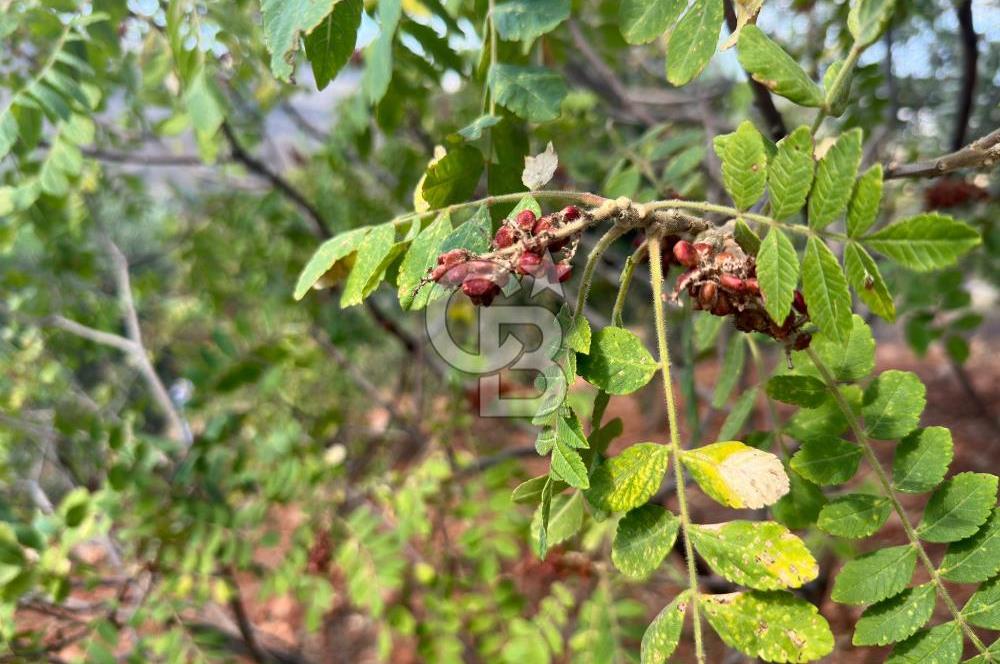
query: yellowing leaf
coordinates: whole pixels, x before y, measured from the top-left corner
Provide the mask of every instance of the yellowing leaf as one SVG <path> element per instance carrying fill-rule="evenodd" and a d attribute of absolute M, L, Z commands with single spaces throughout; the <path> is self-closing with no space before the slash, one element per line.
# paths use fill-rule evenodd
<path fill-rule="evenodd" d="M 738 441 L 726 441 L 683 452 L 681 459 L 703 491 L 721 504 L 736 508 L 758 509 L 775 503 L 789 491 L 789 479 L 780 460 L 773 454 L 750 447 Z"/>

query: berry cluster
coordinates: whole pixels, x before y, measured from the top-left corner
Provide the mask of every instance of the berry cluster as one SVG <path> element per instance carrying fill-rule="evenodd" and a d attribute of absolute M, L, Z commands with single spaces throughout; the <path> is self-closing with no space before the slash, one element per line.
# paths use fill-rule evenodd
<path fill-rule="evenodd" d="M 691 242 L 680 240 L 673 242 L 670 251 L 672 261 L 688 269 L 678 278 L 672 298 L 676 299 L 685 289 L 692 299 L 694 308 L 708 311 L 717 316 L 733 316 L 736 329 L 745 332 L 758 332 L 783 342 L 793 350 L 804 350 L 811 343 L 811 335 L 803 330 L 809 319 L 807 307 L 801 292 L 795 291 L 792 310 L 780 325 L 767 314 L 757 277 L 755 259 L 744 252 L 730 235 L 716 244 L 709 242 Z"/>
<path fill-rule="evenodd" d="M 426 279 L 447 287 L 460 287 L 476 306 L 489 306 L 507 283 L 511 274 L 539 277 L 547 274 L 554 281 L 564 282 L 571 277 L 571 261 L 579 234 L 555 238 L 554 233 L 569 223 L 581 218 L 584 213 L 576 206 L 568 206 L 559 212 L 537 218 L 532 210 L 523 210 L 503 223 L 494 236 L 492 244 L 498 255 L 488 258 L 478 256 L 464 249 L 454 249 L 438 256 L 436 265 Z M 546 257 L 549 252 L 564 252 L 559 262 L 554 263 Z"/>

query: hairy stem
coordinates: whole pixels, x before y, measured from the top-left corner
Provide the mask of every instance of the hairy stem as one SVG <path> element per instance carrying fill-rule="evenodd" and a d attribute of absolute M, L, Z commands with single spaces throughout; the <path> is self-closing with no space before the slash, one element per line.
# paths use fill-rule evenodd
<path fill-rule="evenodd" d="M 658 351 L 670 432 L 670 444 L 674 470 L 681 526 L 683 533 L 689 585 L 691 592 L 691 605 L 694 629 L 696 660 L 701 664 L 705 662 L 705 657 L 700 616 L 700 599 L 698 591 L 698 581 L 693 546 L 689 535 L 690 523 L 681 457 L 681 448 L 677 414 L 671 376 L 666 324 L 663 301 L 663 279 L 660 235 L 654 231 L 648 242 L 648 246 L 650 259 L 654 314 Z"/>
<path fill-rule="evenodd" d="M 966 621 L 944 584 L 937 570 L 920 541 L 917 533 L 903 507 L 896 496 L 890 479 L 877 457 L 859 420 L 837 386 L 836 382 L 829 369 L 812 348 L 806 351 L 819 372 L 840 409 L 847 420 L 856 440 L 861 447 L 865 458 L 874 472 L 885 496 L 890 502 L 899 519 L 908 538 L 929 575 L 938 595 L 968 639 L 979 652 L 990 662 L 996 661 L 976 633 Z"/>
<path fill-rule="evenodd" d="M 619 281 L 619 288 L 613 308 L 611 318 L 611 323 L 616 326 L 623 327 L 623 312 L 628 293 L 637 263 L 645 253 L 647 249 L 646 245 L 644 244 L 635 250 L 632 255 L 628 257 L 621 273 Z"/>
<path fill-rule="evenodd" d="M 620 225 L 615 225 L 600 238 L 591 252 L 585 265 L 574 311 L 574 317 L 581 316 L 591 287 L 594 273 L 601 258 L 614 241 L 621 237 L 628 230 Z"/>

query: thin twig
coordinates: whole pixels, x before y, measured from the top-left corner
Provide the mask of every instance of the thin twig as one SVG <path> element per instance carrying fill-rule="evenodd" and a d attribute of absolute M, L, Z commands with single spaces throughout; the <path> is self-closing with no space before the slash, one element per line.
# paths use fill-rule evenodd
<path fill-rule="evenodd" d="M 1000 127 L 985 136 L 956 151 L 931 160 L 908 164 L 890 164 L 885 171 L 885 179 L 891 179 L 909 177 L 937 177 L 956 170 L 970 168 L 989 168 L 995 166 L 1000 160 Z"/>
<path fill-rule="evenodd" d="M 224 136 L 228 142 L 233 160 L 242 164 L 251 171 L 269 182 L 280 192 L 304 212 L 317 234 L 326 239 L 332 236 L 332 231 L 327 221 L 315 206 L 307 200 L 302 193 L 284 178 L 248 152 L 239 141 L 228 120 L 223 122 L 221 127 Z"/>
<path fill-rule="evenodd" d="M 131 354 L 135 361 L 154 399 L 168 421 L 173 433 L 173 437 L 188 448 L 192 442 L 188 428 L 172 400 L 166 387 L 153 366 L 143 341 L 130 281 L 128 261 L 117 245 L 108 238 L 106 246 L 112 261 L 119 300 L 122 308 L 127 336 L 133 347 Z"/>

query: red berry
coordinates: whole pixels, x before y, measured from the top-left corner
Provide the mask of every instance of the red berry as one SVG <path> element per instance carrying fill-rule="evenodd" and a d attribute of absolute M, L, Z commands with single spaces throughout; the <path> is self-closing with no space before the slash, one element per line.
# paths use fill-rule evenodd
<path fill-rule="evenodd" d="M 807 349 L 810 346 L 812 338 L 810 333 L 800 333 L 796 338 L 794 342 L 793 347 L 795 350 L 800 351 Z"/>
<path fill-rule="evenodd" d="M 518 274 L 533 275 L 537 273 L 541 270 L 542 262 L 542 258 L 540 255 L 530 252 L 526 252 L 520 257 L 517 268 Z"/>
<path fill-rule="evenodd" d="M 534 212 L 528 209 L 520 211 L 516 217 L 516 222 L 519 228 L 524 231 L 530 233 L 536 221 L 536 216 Z"/>
<path fill-rule="evenodd" d="M 459 263 L 454 265 L 440 265 L 432 272 L 431 277 L 433 280 L 446 287 L 456 287 L 463 283 L 470 270 L 470 263 Z"/>
<path fill-rule="evenodd" d="M 500 287 L 489 278 L 471 275 L 462 282 L 462 290 L 472 301 L 476 306 L 489 306 L 500 291 Z"/>
<path fill-rule="evenodd" d="M 753 294 L 759 294 L 760 292 L 759 281 L 755 278 L 749 278 L 743 281 L 743 286 L 746 292 Z"/>
<path fill-rule="evenodd" d="M 497 249 L 501 249 L 509 247 L 514 243 L 515 239 L 513 227 L 503 226 L 497 231 L 493 240 L 493 247 Z"/>
<path fill-rule="evenodd" d="M 712 306 L 710 311 L 713 315 L 720 316 L 728 316 L 732 311 L 732 304 L 728 297 L 723 293 L 719 293 L 715 302 Z"/>
<path fill-rule="evenodd" d="M 465 249 L 458 248 L 444 253 L 438 256 L 437 261 L 438 265 L 453 265 L 467 258 L 467 253 Z"/>
<path fill-rule="evenodd" d="M 745 282 L 740 278 L 730 274 L 722 274 L 719 279 L 720 285 L 726 290 L 737 293 L 742 292 L 745 288 Z"/>
<path fill-rule="evenodd" d="M 807 306 L 802 293 L 798 289 L 794 293 L 793 304 L 794 308 L 802 314 L 804 315 L 808 315 L 808 311 Z"/>
<path fill-rule="evenodd" d="M 702 285 L 698 294 L 698 300 L 702 307 L 707 309 L 712 307 L 715 304 L 718 293 L 717 285 L 713 282 L 707 282 Z"/>
<path fill-rule="evenodd" d="M 575 206 L 570 205 L 564 208 L 561 213 L 565 221 L 571 221 L 576 219 L 580 217 L 581 213 L 579 209 Z"/>
<path fill-rule="evenodd" d="M 555 274 L 557 281 L 561 283 L 567 281 L 571 277 L 572 271 L 572 266 L 567 263 L 560 263 L 555 266 Z"/>
<path fill-rule="evenodd" d="M 532 229 L 532 233 L 537 236 L 544 232 L 551 230 L 553 225 L 550 217 L 546 216 L 536 221 Z"/>
<path fill-rule="evenodd" d="M 711 244 L 703 242 L 697 242 L 693 244 L 694 250 L 698 253 L 699 257 L 707 256 L 711 254 L 713 250 L 713 246 Z"/>
<path fill-rule="evenodd" d="M 692 268 L 697 266 L 699 261 L 693 245 L 689 242 L 681 240 L 673 248 L 673 254 L 678 263 L 686 267 Z"/>

